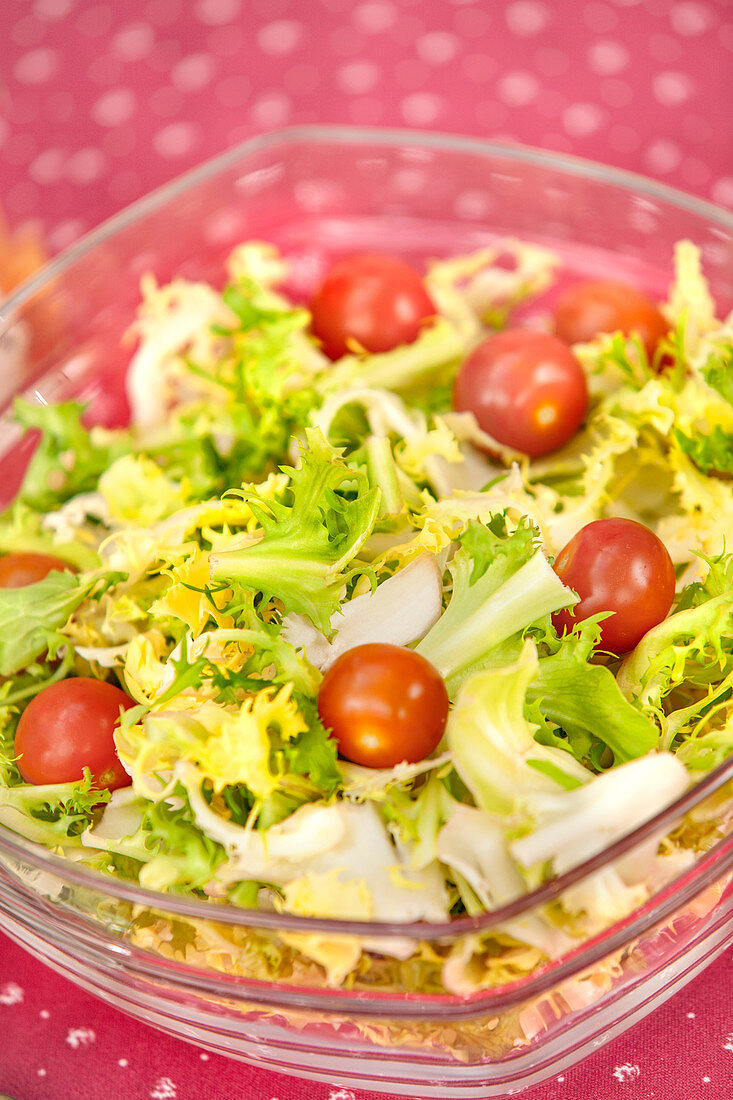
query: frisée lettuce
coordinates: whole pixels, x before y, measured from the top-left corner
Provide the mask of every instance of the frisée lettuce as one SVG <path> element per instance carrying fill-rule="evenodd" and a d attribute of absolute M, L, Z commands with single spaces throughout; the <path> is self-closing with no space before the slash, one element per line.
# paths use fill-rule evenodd
<path fill-rule="evenodd" d="M 432 262 L 425 280 L 438 314 L 412 343 L 373 355 L 357 347 L 332 364 L 309 333 L 309 312 L 286 297 L 287 261 L 270 245 L 252 241 L 234 250 L 223 290 L 178 278 L 165 287 L 146 276 L 127 381 L 132 420 L 128 428 L 87 427 L 82 405 L 15 402 L 15 420 L 40 438 L 16 501 L 0 518 L 0 550 L 53 553 L 70 566 L 24 588 L 0 588 L 0 824 L 71 858 L 103 857 L 105 870 L 158 891 L 306 916 L 409 924 L 486 913 L 578 865 L 645 822 L 733 752 L 733 388 L 733 321 L 718 321 L 694 245 L 681 242 L 665 314 L 671 331 L 652 357 L 635 337 L 607 333 L 575 348 L 589 380 L 590 403 L 583 427 L 566 445 L 533 461 L 482 432 L 473 414 L 451 410 L 449 394 L 457 366 L 487 333 L 510 323 L 514 309 L 539 303 L 560 272 L 559 260 L 544 249 L 512 240 L 471 255 Z M 709 841 L 713 831 L 681 823 L 672 838 L 652 837 L 640 853 L 608 866 L 539 910 L 435 955 L 410 934 L 375 937 L 285 931 L 254 967 L 273 970 L 285 950 L 335 985 L 359 981 L 370 967 L 394 980 L 396 961 L 436 987 L 464 993 L 540 965 L 633 910 Z M 412 649 L 439 671 L 451 702 L 445 735 L 428 758 L 370 769 L 346 761 L 317 707 L 322 678 L 351 649 L 380 641 Z M 655 530 L 672 555 L 678 583 L 671 612 L 622 658 L 602 649 L 602 613 L 558 634 L 553 615 L 579 601 L 552 566 L 560 550 L 587 522 L 606 517 L 632 518 Z M 13 739 L 22 712 L 51 682 L 89 676 L 121 686 L 134 703 L 117 723 L 114 745 L 131 784 L 110 793 L 90 781 L 35 785 L 25 782 Z"/>

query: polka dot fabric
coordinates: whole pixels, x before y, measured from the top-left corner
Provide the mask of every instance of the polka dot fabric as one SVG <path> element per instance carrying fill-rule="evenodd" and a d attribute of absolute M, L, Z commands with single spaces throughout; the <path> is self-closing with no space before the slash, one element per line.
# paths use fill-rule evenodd
<path fill-rule="evenodd" d="M 419 0 L 6 0 L 0 4 L 0 199 L 12 226 L 34 222 L 50 252 L 57 252 L 115 211 L 198 162 L 256 133 L 298 123 L 332 122 L 424 128 L 525 143 L 632 169 L 733 208 L 733 115 L 729 107 L 733 81 L 733 9 L 727 0 Z M 75 989 L 0 936 L 0 1022 L 5 1040 L 0 1058 L 0 1091 L 24 1100 L 149 1100 L 302 1100 L 368 1100 L 369 1094 L 335 1086 L 307 1084 L 224 1060 L 151 1031 Z M 682 1100 L 733 1095 L 733 1018 L 730 1002 L 733 959 L 729 953 L 646 1022 L 548 1084 L 524 1094 L 528 1100 Z"/>
<path fill-rule="evenodd" d="M 4 89 L 0 107 L 0 193 L 11 225 L 36 221 L 51 252 L 61 249 L 99 221 L 186 168 L 255 133 L 297 123 L 333 122 L 435 129 L 524 143 L 575 154 L 638 171 L 733 208 L 733 116 L 728 107 L 733 79 L 733 11 L 729 0 L 517 0 L 508 3 L 452 0 L 160 0 L 7 0 L 0 7 Z"/>

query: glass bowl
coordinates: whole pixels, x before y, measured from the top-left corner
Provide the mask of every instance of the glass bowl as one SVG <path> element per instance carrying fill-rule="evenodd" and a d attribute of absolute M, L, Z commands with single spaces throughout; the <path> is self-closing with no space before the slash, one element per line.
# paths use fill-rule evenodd
<path fill-rule="evenodd" d="M 15 940 L 78 985 L 168 1033 L 253 1064 L 335 1084 L 423 1097 L 503 1096 L 543 1081 L 629 1027 L 693 977 L 733 940 L 733 764 L 731 760 L 638 830 L 581 866 L 491 914 L 440 924 L 384 924 L 309 918 L 248 910 L 145 890 L 65 860 L 0 827 L 0 926 Z M 292 260 L 291 292 L 304 297 L 334 257 L 352 251 L 385 250 L 413 260 L 465 252 L 509 235 L 546 245 L 563 255 L 566 276 L 610 276 L 662 295 L 669 281 L 673 243 L 686 236 L 701 247 L 707 276 L 721 312 L 733 307 L 733 216 L 702 201 L 629 174 L 561 156 L 460 138 L 327 127 L 296 129 L 251 140 L 151 195 L 85 238 L 2 305 L 0 320 L 0 402 L 5 405 L 17 391 L 40 403 L 80 397 L 95 421 L 111 425 L 125 421 L 124 374 L 130 351 L 121 340 L 136 311 L 141 274 L 152 270 L 160 282 L 179 275 L 221 283 L 224 258 L 235 244 L 252 237 L 274 242 Z M 529 974 L 503 974 L 498 985 L 460 995 L 446 993 L 436 980 L 436 967 L 450 950 L 459 974 L 469 975 L 480 937 L 544 911 L 586 880 L 649 850 L 691 814 L 708 839 L 707 849 L 682 871 L 670 871 L 645 904 Z M 329 988 L 323 971 L 297 954 L 298 937 L 358 938 L 370 963 L 343 987 Z M 2 421 L 2 499 L 11 500 L 33 444 Z M 396 985 L 379 949 L 397 936 L 421 945 L 423 962 Z"/>

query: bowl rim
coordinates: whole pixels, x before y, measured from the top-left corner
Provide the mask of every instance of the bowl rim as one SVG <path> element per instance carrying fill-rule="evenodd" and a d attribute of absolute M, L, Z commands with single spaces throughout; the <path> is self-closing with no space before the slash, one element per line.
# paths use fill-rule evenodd
<path fill-rule="evenodd" d="M 658 199 L 709 220 L 733 234 L 733 213 L 712 202 L 629 170 L 606 165 L 601 162 L 527 145 L 492 141 L 440 132 L 384 127 L 364 127 L 339 124 L 307 124 L 293 126 L 253 136 L 210 158 L 159 186 L 106 219 L 48 262 L 4 299 L 0 299 L 0 336 L 10 315 L 42 289 L 45 283 L 58 276 L 86 254 L 118 232 L 199 184 L 234 166 L 241 158 L 286 144 L 331 143 L 356 144 L 362 142 L 380 143 L 388 147 L 408 146 L 440 151 L 502 157 L 611 185 L 647 197 Z"/>
<path fill-rule="evenodd" d="M 633 172 L 580 158 L 526 146 L 425 131 L 341 125 L 302 125 L 252 137 L 194 167 L 136 201 L 101 224 L 49 262 L 0 304 L 0 335 L 13 314 L 47 284 L 97 246 L 140 219 L 253 154 L 288 145 L 369 143 L 394 148 L 402 146 L 512 160 L 607 184 L 658 199 L 700 216 L 733 233 L 733 212 Z M 564 890 L 604 867 L 673 822 L 733 778 L 733 758 L 718 767 L 648 821 L 576 867 L 512 901 L 479 915 L 440 922 L 421 921 L 409 923 L 345 920 L 245 909 L 232 905 L 216 905 L 216 920 L 233 925 L 307 932 L 359 935 L 375 938 L 407 935 L 421 939 L 455 938 L 461 935 L 482 932 L 556 899 Z M 64 878 L 69 883 L 99 891 L 117 899 L 183 916 L 212 920 L 212 903 L 151 890 L 68 860 L 0 825 L 0 851 Z M 725 837 L 700 857 L 700 861 L 725 846 Z"/>

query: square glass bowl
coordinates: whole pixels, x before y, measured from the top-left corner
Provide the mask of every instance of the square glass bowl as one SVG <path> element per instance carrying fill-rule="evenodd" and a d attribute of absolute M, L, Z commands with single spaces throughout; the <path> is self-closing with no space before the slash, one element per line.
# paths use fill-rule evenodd
<path fill-rule="evenodd" d="M 729 761 L 651 821 L 582 866 L 492 914 L 442 924 L 383 924 L 304 918 L 158 894 L 70 863 L 0 827 L 0 924 L 11 937 L 77 984 L 165 1032 L 254 1064 L 336 1084 L 423 1097 L 482 1097 L 506 1095 L 547 1079 L 635 1023 L 695 975 L 733 939 L 733 763 Z M 274 242 L 291 261 L 291 292 L 303 299 L 335 257 L 354 251 L 386 250 L 419 264 L 430 257 L 466 252 L 509 236 L 552 247 L 563 257 L 565 278 L 604 277 L 634 283 L 661 297 L 669 282 L 674 241 L 688 237 L 701 247 L 707 277 L 722 313 L 733 307 L 733 215 L 636 176 L 561 156 L 460 138 L 327 127 L 298 129 L 249 141 L 143 200 L 81 241 L 0 306 L 0 403 L 5 406 L 17 391 L 41 403 L 76 397 L 89 403 L 92 419 L 109 425 L 125 422 L 124 376 L 131 349 L 121 341 L 139 305 L 139 277 L 151 271 L 161 283 L 179 275 L 221 284 L 226 254 L 242 240 L 257 238 Z M 691 814 L 709 834 L 709 848 L 685 871 L 659 882 L 647 903 L 537 970 L 461 996 L 444 992 L 439 983 L 440 961 L 452 947 L 458 975 L 471 976 L 472 961 L 489 930 L 542 913 L 580 883 L 647 851 Z M 297 955 L 298 936 L 358 937 L 370 964 L 340 988 L 330 988 L 320 968 Z M 0 423 L 2 503 L 12 499 L 32 446 L 6 419 Z M 379 948 L 395 935 L 421 943 L 424 962 L 396 981 Z"/>

